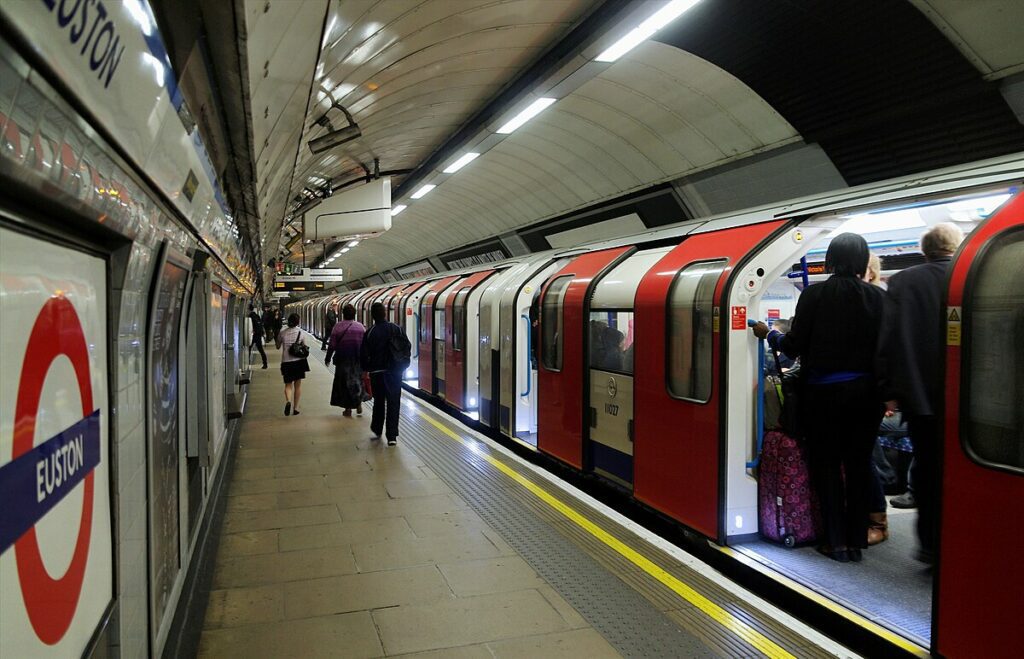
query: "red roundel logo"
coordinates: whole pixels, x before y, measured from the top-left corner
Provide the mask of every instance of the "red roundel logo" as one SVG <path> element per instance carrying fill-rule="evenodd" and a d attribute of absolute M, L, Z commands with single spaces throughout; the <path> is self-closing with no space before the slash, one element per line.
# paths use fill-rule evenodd
<path fill-rule="evenodd" d="M 73 366 L 80 394 L 83 418 L 98 417 L 94 412 L 89 363 L 88 348 L 78 315 L 70 302 L 64 297 L 52 297 L 44 305 L 31 330 L 20 377 L 15 413 L 12 460 L 33 450 L 37 416 L 45 378 L 53 362 L 61 355 L 67 356 Z M 93 516 L 94 488 L 94 470 L 90 468 L 84 476 L 84 494 L 80 522 L 70 565 L 64 575 L 56 579 L 49 575 L 43 562 L 34 526 L 27 529 L 14 543 L 17 570 L 26 609 L 32 626 L 40 640 L 51 645 L 61 640 L 72 622 L 82 590 L 89 550 Z"/>

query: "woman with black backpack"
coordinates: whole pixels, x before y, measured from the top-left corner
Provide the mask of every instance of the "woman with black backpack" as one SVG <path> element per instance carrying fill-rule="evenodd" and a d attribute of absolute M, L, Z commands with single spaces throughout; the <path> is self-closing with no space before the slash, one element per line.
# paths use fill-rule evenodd
<path fill-rule="evenodd" d="M 302 332 L 299 326 L 299 316 L 294 313 L 288 316 L 287 321 L 288 327 L 279 332 L 275 341 L 276 345 L 281 351 L 281 370 L 284 382 L 284 390 L 286 402 L 284 410 L 285 416 L 300 414 L 299 403 L 301 392 L 301 383 L 309 369 L 307 360 L 309 349 L 302 340 Z"/>

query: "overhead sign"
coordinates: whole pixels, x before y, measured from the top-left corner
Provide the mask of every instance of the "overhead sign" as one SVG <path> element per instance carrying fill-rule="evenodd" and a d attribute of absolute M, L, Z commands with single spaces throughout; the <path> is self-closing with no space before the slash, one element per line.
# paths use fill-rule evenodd
<path fill-rule="evenodd" d="M 275 275 L 275 282 L 282 282 L 321 281 L 328 281 L 341 282 L 343 279 L 343 268 L 311 268 L 305 267 L 286 275 L 282 274 Z"/>
<path fill-rule="evenodd" d="M 273 287 L 275 292 L 292 292 L 317 291 L 325 289 L 325 282 L 321 281 L 275 281 Z"/>
<path fill-rule="evenodd" d="M 83 654 L 113 596 L 107 424 L 106 287 L 105 263 L 100 259 L 0 229 L 0 298 L 4 307 L 0 319 L 0 370 L 13 376 L 0 380 L 0 612 L 0 638 L 5 656 L 75 656 Z"/>

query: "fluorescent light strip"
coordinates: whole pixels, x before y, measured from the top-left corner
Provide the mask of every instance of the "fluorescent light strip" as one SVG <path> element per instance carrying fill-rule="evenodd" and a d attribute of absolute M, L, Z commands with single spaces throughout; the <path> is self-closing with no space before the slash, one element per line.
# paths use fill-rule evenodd
<path fill-rule="evenodd" d="M 357 246 L 360 242 L 360 240 L 356 239 L 358 240 L 351 240 L 348 244 L 347 246 L 351 248 L 352 247 Z"/>
<path fill-rule="evenodd" d="M 470 152 L 465 154 L 445 169 L 444 168 L 443 173 L 451 174 L 456 172 L 477 158 L 480 154 L 475 152 Z"/>
<path fill-rule="evenodd" d="M 346 248 L 342 248 L 340 251 L 341 254 L 347 253 L 351 249 L 348 247 L 344 247 Z"/>
<path fill-rule="evenodd" d="M 391 213 L 390 213 L 392 217 L 396 216 L 406 209 L 407 205 L 403 204 L 399 204 L 392 208 Z"/>
<path fill-rule="evenodd" d="M 670 23 L 701 0 L 672 0 L 611 46 L 597 56 L 596 61 L 601 62 L 614 62 L 622 56 L 647 39 L 660 29 Z"/>
<path fill-rule="evenodd" d="M 558 99 L 547 97 L 543 97 L 537 99 L 512 119 L 498 129 L 496 133 L 503 134 L 510 134 L 552 104 Z"/>
<path fill-rule="evenodd" d="M 431 184 L 424 185 L 411 195 L 411 199 L 419 199 L 425 196 L 434 189 L 437 185 Z"/>

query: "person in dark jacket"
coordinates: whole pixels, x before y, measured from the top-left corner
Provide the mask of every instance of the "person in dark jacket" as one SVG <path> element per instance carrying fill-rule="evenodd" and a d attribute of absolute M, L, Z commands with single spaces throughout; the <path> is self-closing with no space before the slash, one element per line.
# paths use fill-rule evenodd
<path fill-rule="evenodd" d="M 389 446 L 394 446 L 397 442 L 402 380 L 403 371 L 409 366 L 408 361 L 396 359 L 396 347 L 402 348 L 403 355 L 408 355 L 411 345 L 403 330 L 397 325 L 388 321 L 386 308 L 382 303 L 376 302 L 371 307 L 372 326 L 366 333 L 361 347 L 360 358 L 362 369 L 370 374 L 373 403 L 371 430 L 378 439 L 384 431 Z"/>
<path fill-rule="evenodd" d="M 267 357 L 263 346 L 264 334 L 264 329 L 262 320 L 255 308 L 251 303 L 249 306 L 249 318 L 251 322 L 251 332 L 252 334 L 250 346 L 250 361 L 251 359 L 251 351 L 254 346 L 262 356 L 262 369 L 268 369 Z"/>
<path fill-rule="evenodd" d="M 337 314 L 332 306 L 328 304 L 328 308 L 325 315 L 325 330 L 322 341 L 322 350 L 328 350 L 328 342 L 334 327 L 337 322 Z"/>
<path fill-rule="evenodd" d="M 914 448 L 914 459 L 912 467 L 913 495 L 918 507 L 919 560 L 933 562 L 938 538 L 938 504 L 942 431 L 941 414 L 944 391 L 942 376 L 944 341 L 943 295 L 947 273 L 953 255 L 963 238 L 961 230 L 951 222 L 932 226 L 921 238 L 921 248 L 927 263 L 908 268 L 889 279 L 883 354 L 890 374 L 890 388 L 907 423 Z"/>
<path fill-rule="evenodd" d="M 274 328 L 274 311 L 269 307 L 267 307 L 264 312 L 262 318 L 262 323 L 265 333 L 265 342 L 269 343 L 269 342 L 273 341 L 276 334 Z"/>
<path fill-rule="evenodd" d="M 869 480 L 872 450 L 884 409 L 878 390 L 876 370 L 878 342 L 884 313 L 884 292 L 862 280 L 867 269 L 869 253 L 866 241 L 858 234 L 844 233 L 832 239 L 826 254 L 826 271 L 832 275 L 827 281 L 808 286 L 800 296 L 790 331 L 785 334 L 770 330 L 764 323 L 758 323 L 751 329 L 760 338 L 767 338 L 771 346 L 793 358 L 800 358 L 804 389 L 801 405 L 801 416 L 806 436 L 811 476 L 821 507 L 824 536 L 820 551 L 838 562 L 859 561 L 867 544 Z"/>

